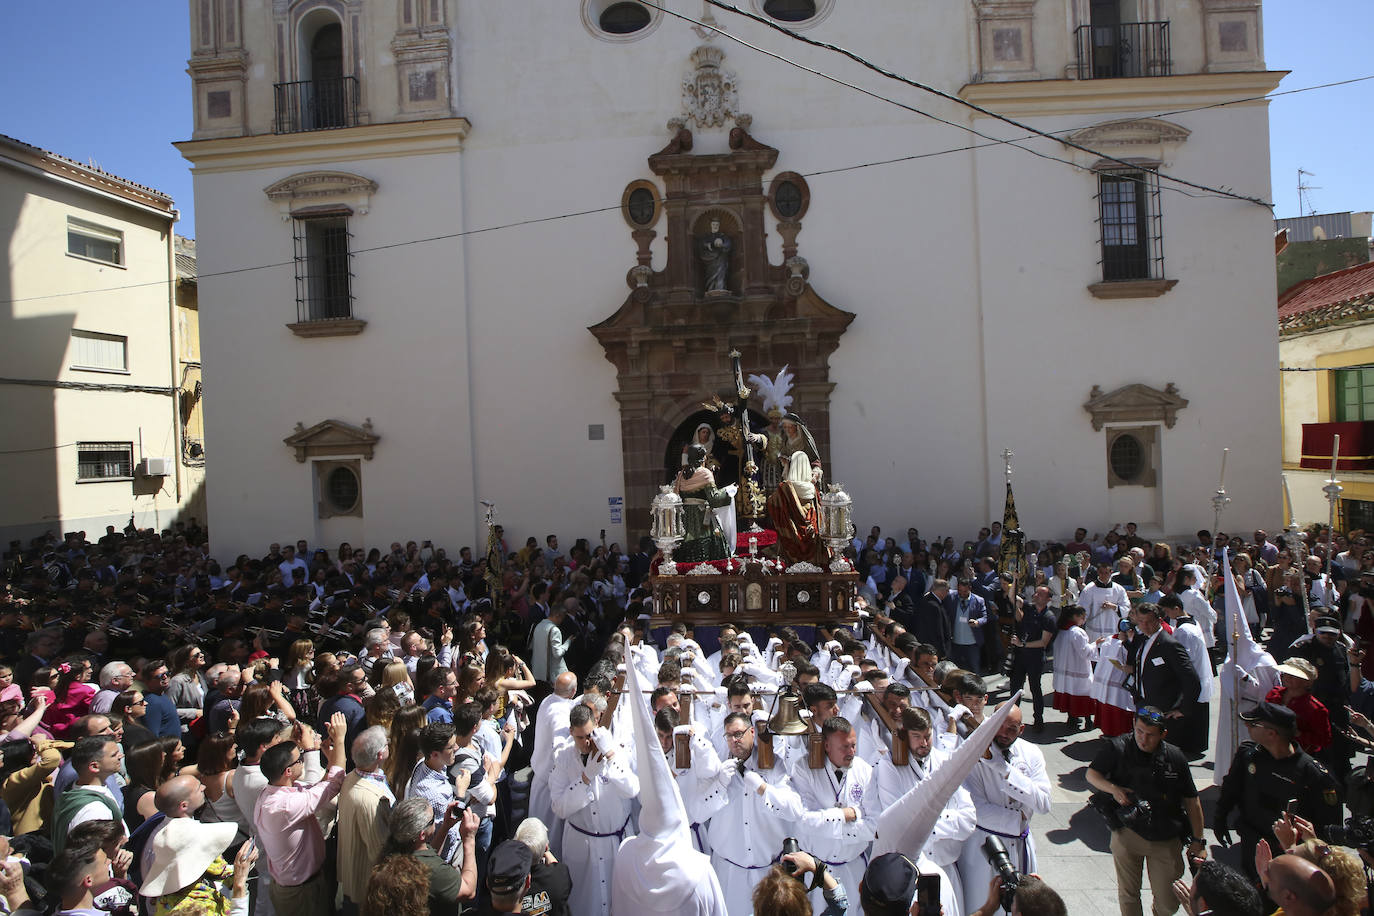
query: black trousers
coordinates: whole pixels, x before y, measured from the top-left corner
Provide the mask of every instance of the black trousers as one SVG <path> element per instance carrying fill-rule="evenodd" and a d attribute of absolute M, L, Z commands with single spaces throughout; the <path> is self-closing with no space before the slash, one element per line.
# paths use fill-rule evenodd
<path fill-rule="evenodd" d="M 1042 721 L 1044 706 L 1042 679 L 1044 667 L 1044 649 L 1013 649 L 1014 654 L 1008 689 L 1013 695 L 1028 679 L 1031 694 L 1035 721 Z"/>
<path fill-rule="evenodd" d="M 1186 710 L 1182 719 L 1171 721 L 1168 725 L 1168 740 L 1186 753 L 1195 754 L 1204 752 L 1209 748 L 1210 703 L 1194 703 Z"/>

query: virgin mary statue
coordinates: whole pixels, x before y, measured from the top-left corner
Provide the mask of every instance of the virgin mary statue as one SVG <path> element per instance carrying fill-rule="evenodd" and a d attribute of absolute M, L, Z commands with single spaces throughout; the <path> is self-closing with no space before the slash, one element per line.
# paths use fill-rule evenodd
<path fill-rule="evenodd" d="M 795 451 L 790 457 L 786 476 L 767 500 L 767 509 L 778 535 L 779 550 L 789 563 L 805 561 L 824 567 L 828 558 L 817 527 L 818 505 L 811 461 L 805 451 Z"/>

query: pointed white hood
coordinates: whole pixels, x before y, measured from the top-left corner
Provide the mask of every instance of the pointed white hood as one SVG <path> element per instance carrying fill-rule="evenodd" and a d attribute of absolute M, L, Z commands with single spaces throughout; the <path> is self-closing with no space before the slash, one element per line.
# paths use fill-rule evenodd
<path fill-rule="evenodd" d="M 677 782 L 659 745 L 637 667 L 629 664 L 621 705 L 630 707 L 634 751 L 640 785 L 639 834 L 624 841 L 617 856 L 612 889 L 612 911 L 617 913 L 668 914 L 675 916 L 726 916 L 724 897 L 709 858 L 693 848 L 687 818 Z"/>
<path fill-rule="evenodd" d="M 1021 690 L 1014 695 L 980 725 L 930 777 L 918 783 L 883 812 L 879 819 L 877 838 L 872 849 L 871 858 L 891 852 L 902 853 L 914 859 L 929 838 L 946 803 L 971 772 L 991 743 L 996 733 L 1020 701 Z"/>

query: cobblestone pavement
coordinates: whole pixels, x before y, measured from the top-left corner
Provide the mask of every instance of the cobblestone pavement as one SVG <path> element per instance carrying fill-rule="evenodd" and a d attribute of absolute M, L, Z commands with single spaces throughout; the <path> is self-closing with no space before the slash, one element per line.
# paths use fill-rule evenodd
<path fill-rule="evenodd" d="M 1052 809 L 1048 816 L 1036 815 L 1031 823 L 1036 845 L 1039 873 L 1064 898 L 1070 916 L 1090 916 L 1120 913 L 1114 867 L 1109 848 L 1110 834 L 1101 816 L 1088 806 L 1087 770 L 1103 739 L 1098 730 L 1069 732 L 1065 715 L 1047 707 L 1043 732 L 1031 730 L 1032 712 L 1028 693 L 1021 703 L 1027 728 L 1023 737 L 1041 748 L 1052 783 Z M 1211 833 L 1212 810 L 1219 791 L 1212 784 L 1216 728 L 1214 704 L 1209 755 L 1190 767 L 1203 802 L 1208 843 L 1215 843 Z M 996 676 L 987 679 L 994 703 L 1006 698 L 1006 677 Z M 1238 853 L 1211 845 L 1208 853 L 1238 868 Z M 1141 894 L 1144 913 L 1151 912 L 1152 900 L 1147 877 Z M 1052 699 L 1050 691 L 1052 677 L 1048 670 L 1043 677 L 1047 706 Z"/>

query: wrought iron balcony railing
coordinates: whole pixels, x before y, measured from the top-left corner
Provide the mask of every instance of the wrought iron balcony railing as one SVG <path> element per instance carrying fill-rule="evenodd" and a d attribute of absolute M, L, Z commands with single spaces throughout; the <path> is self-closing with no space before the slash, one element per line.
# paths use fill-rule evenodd
<path fill-rule="evenodd" d="M 1075 30 L 1078 59 L 1078 78 L 1083 79 L 1097 79 L 1160 76 L 1170 75 L 1172 71 L 1170 48 L 1169 21 L 1124 23 L 1107 26 L 1084 25 Z"/>
<path fill-rule="evenodd" d="M 274 132 L 280 134 L 357 126 L 358 121 L 359 93 L 357 77 L 349 77 L 292 82 L 275 84 L 275 111 Z"/>

